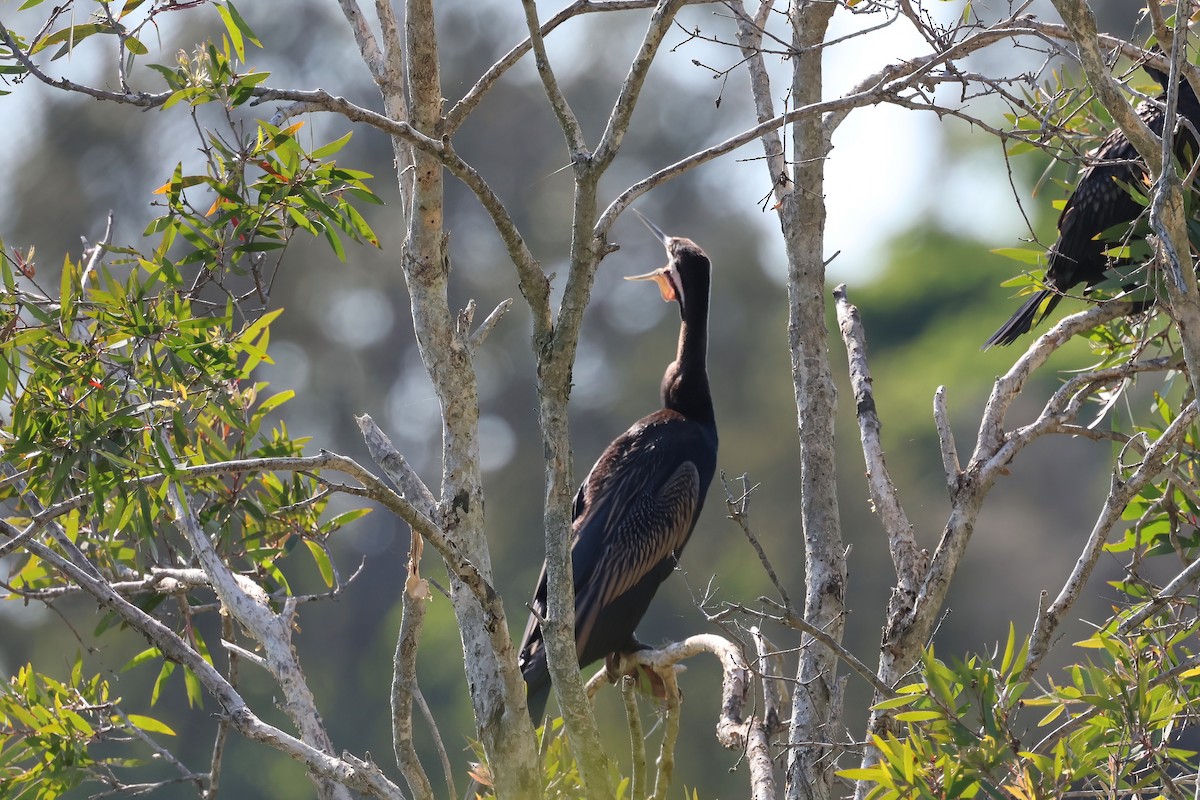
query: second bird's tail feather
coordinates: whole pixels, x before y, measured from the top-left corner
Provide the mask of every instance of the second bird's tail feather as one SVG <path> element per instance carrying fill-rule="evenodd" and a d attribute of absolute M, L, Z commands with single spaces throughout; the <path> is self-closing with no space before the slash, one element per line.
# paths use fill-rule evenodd
<path fill-rule="evenodd" d="M 538 659 L 523 675 L 527 688 L 527 703 L 529 714 L 535 728 L 544 722 L 544 716 L 551 689 L 551 683 L 548 669 L 543 659 Z"/>
<path fill-rule="evenodd" d="M 987 341 L 981 349 L 986 350 L 997 344 L 1006 346 L 1011 344 L 1031 329 L 1034 324 L 1042 319 L 1052 311 L 1062 299 L 1061 295 L 1050 289 L 1043 289 L 1035 294 L 1020 307 Z M 1039 311 L 1048 297 L 1044 310 Z"/>

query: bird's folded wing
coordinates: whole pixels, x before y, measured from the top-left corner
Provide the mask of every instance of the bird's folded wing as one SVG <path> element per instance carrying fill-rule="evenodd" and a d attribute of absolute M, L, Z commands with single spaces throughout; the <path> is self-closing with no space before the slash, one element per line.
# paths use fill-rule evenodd
<path fill-rule="evenodd" d="M 600 612 L 639 583 L 644 577 L 682 547 L 691 531 L 699 498 L 700 481 L 698 469 L 692 461 L 685 461 L 678 466 L 657 491 L 624 497 L 620 509 L 613 508 L 607 518 L 608 528 L 603 539 L 605 544 L 587 579 L 579 589 L 576 601 L 578 639 L 581 647 L 587 641 L 591 628 Z"/>

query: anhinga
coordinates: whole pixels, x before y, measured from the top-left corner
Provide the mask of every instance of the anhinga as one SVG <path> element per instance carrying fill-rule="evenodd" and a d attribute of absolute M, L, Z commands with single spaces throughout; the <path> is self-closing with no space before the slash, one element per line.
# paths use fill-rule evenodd
<path fill-rule="evenodd" d="M 677 357 L 667 368 L 661 385 L 662 409 L 639 420 L 605 449 L 580 487 L 574 501 L 571 557 L 575 600 L 575 637 L 579 665 L 583 666 L 614 653 L 641 649 L 633 634 L 659 586 L 672 571 L 695 526 L 715 470 L 718 440 L 706 366 L 710 263 L 704 251 L 689 239 L 668 236 L 639 213 L 640 217 L 665 246 L 668 256 L 667 266 L 629 280 L 655 280 L 665 301 L 678 302 L 681 320 Z M 546 570 L 544 564 L 533 601 L 534 614 L 527 625 L 519 660 L 527 687 L 530 714 L 536 725 L 543 714 L 551 686 L 539 618 L 547 611 Z"/>
<path fill-rule="evenodd" d="M 1043 288 L 1026 301 L 1014 315 L 987 340 L 984 349 L 996 344 L 1009 345 L 1052 311 L 1069 289 L 1083 282 L 1089 288 L 1104 280 L 1104 273 L 1111 265 L 1104 252 L 1114 245 L 1099 238 L 1106 230 L 1133 221 L 1146 209 L 1132 197 L 1124 186 L 1145 187 L 1148 180 L 1147 170 L 1135 148 L 1118 127 L 1088 157 L 1088 166 L 1081 171 L 1078 185 L 1067 201 L 1058 222 L 1059 237 L 1047 253 L 1047 266 Z M 1155 134 L 1162 135 L 1168 75 L 1148 64 L 1143 69 L 1165 89 L 1154 101 L 1142 101 L 1135 111 Z M 1180 79 L 1177 109 L 1179 117 L 1200 129 L 1200 101 L 1186 79 Z M 1185 123 L 1176 130 L 1175 155 L 1187 167 L 1197 154 L 1197 142 Z"/>

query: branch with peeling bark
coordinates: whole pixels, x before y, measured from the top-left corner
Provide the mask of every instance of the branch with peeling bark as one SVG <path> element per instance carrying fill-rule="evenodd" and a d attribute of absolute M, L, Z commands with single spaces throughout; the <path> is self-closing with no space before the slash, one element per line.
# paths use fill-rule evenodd
<path fill-rule="evenodd" d="M 840 328 L 847 349 L 872 502 L 881 519 L 897 571 L 897 586 L 890 601 L 877 677 L 886 686 L 894 686 L 913 667 L 933 628 L 987 492 L 1020 451 L 1034 441 L 1052 433 L 1075 435 L 1085 428 L 1073 422 L 1084 410 L 1086 401 L 1104 388 L 1121 383 L 1136 374 L 1167 369 L 1174 362 L 1167 358 L 1128 363 L 1074 375 L 1047 399 L 1041 414 L 1033 421 L 1010 432 L 1004 428 L 1007 412 L 1033 373 L 1068 339 L 1131 311 L 1131 303 L 1119 299 L 1067 317 L 1031 344 L 1030 348 L 994 386 L 982 418 L 975 450 L 966 468 L 962 469 L 948 418 L 944 388 L 938 389 L 933 406 L 952 509 L 940 542 L 932 558 L 916 548 L 911 529 L 886 472 L 866 352 L 866 336 L 856 309 L 850 304 L 844 286 L 835 290 Z M 1037 667 L 1053 629 L 1086 580 L 1106 537 L 1130 498 L 1165 467 L 1164 456 L 1196 413 L 1194 403 L 1181 423 L 1156 442 L 1133 477 L 1115 486 L 1074 574 L 1057 602 L 1039 614 L 1039 624 L 1031 643 L 1030 673 Z M 873 711 L 868 732 L 880 735 L 890 727 L 891 713 L 886 711 Z M 863 766 L 873 765 L 880 754 L 870 746 L 863 755 Z M 877 688 L 875 703 L 886 698 Z M 866 786 L 860 783 L 856 794 L 862 795 Z"/>
<path fill-rule="evenodd" d="M 910 604 L 918 591 L 914 579 L 924 572 L 927 555 L 918 549 L 911 522 L 906 515 L 886 466 L 881 436 L 881 425 L 875 404 L 866 350 L 866 339 L 858 309 L 849 302 L 843 283 L 834 289 L 838 322 L 848 355 L 850 380 L 854 396 L 872 506 L 884 529 L 897 578 L 897 590 L 906 595 Z"/>
<path fill-rule="evenodd" d="M 114 612 L 134 629 L 142 633 L 166 658 L 189 668 L 221 708 L 223 720 L 245 737 L 267 745 L 304 764 L 316 775 L 371 797 L 401 800 L 402 794 L 375 765 L 347 754 L 339 758 L 262 721 L 249 707 L 233 686 L 202 656 L 185 641 L 158 620 L 116 593 L 106 581 L 34 539 L 24 545 L 29 551 L 78 585 L 101 606 Z"/>
<path fill-rule="evenodd" d="M 768 740 L 770 733 L 768 720 L 746 714 L 746 705 L 751 695 L 751 671 L 737 646 L 725 638 L 711 634 L 701 634 L 658 648 L 624 653 L 593 675 L 586 685 L 588 697 L 594 697 L 600 687 L 640 668 L 650 669 L 662 679 L 667 691 L 668 715 L 672 713 L 672 697 L 677 705 L 679 694 L 674 677 L 682 662 L 701 654 L 708 653 L 718 658 L 722 667 L 721 707 L 716 728 L 717 739 L 725 749 L 747 753 L 750 770 L 751 789 L 753 798 L 775 798 L 774 778 Z M 664 758 L 672 758 L 664 741 L 654 796 L 663 798 L 669 775 L 664 779 Z"/>
<path fill-rule="evenodd" d="M 232 571 L 223 561 L 192 511 L 188 494 L 178 481 L 171 481 L 166 490 L 176 526 L 189 544 L 193 554 L 208 577 L 225 611 L 244 628 L 263 650 L 263 663 L 275 679 L 284 696 L 283 708 L 300 732 L 302 741 L 332 756 L 333 744 L 324 726 L 314 698 L 303 675 L 297 655 L 291 641 L 295 604 L 290 598 L 284 601 L 282 612 L 276 613 L 271 609 L 267 595 L 257 583 Z M 311 773 L 322 800 L 349 800 L 350 795 L 346 787 L 318 773 Z M 173 457 L 169 442 L 163 439 L 160 446 Z"/>

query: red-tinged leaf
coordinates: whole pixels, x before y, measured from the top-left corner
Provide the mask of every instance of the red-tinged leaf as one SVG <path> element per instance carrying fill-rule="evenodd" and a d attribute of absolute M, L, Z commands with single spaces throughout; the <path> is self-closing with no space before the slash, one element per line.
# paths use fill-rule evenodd
<path fill-rule="evenodd" d="M 263 171 L 276 178 L 285 182 L 290 179 L 276 170 L 267 160 L 260 160 L 257 164 Z"/>

